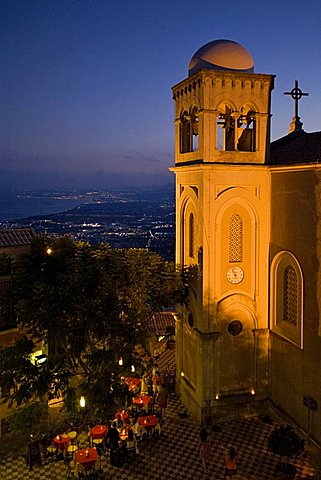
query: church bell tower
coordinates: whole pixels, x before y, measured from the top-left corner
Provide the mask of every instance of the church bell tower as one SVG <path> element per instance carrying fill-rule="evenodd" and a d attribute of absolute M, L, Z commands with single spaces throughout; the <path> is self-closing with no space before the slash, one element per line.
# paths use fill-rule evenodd
<path fill-rule="evenodd" d="M 186 266 L 190 278 L 189 301 L 177 317 L 176 334 L 176 357 L 178 388 L 182 401 L 195 417 L 202 421 L 206 415 L 228 415 L 232 412 L 255 408 L 268 397 L 268 300 L 270 200 L 270 180 L 267 162 L 269 155 L 270 127 L 270 99 L 275 76 L 254 73 L 253 59 L 247 50 L 235 41 L 217 40 L 202 46 L 191 59 L 187 78 L 172 88 L 175 105 L 175 166 L 171 169 L 176 175 L 176 263 Z"/>

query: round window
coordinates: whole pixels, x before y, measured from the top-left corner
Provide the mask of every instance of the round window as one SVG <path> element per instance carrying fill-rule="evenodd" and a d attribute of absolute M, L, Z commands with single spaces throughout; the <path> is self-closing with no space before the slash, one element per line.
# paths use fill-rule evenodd
<path fill-rule="evenodd" d="M 237 336 L 238 335 L 242 332 L 243 326 L 240 320 L 232 320 L 228 325 L 227 329 L 229 334 L 233 336 Z"/>
<path fill-rule="evenodd" d="M 194 326 L 194 319 L 192 313 L 189 313 L 188 318 L 188 323 L 191 328 Z"/>

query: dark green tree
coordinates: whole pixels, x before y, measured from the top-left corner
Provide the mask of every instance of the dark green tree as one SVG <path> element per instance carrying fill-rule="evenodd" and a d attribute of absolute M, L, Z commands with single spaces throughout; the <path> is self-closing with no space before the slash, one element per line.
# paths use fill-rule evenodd
<path fill-rule="evenodd" d="M 273 430 L 270 435 L 268 439 L 268 448 L 275 454 L 280 455 L 281 459 L 289 459 L 299 455 L 303 452 L 304 448 L 304 440 L 299 436 L 291 425 L 280 425 Z M 278 470 L 283 473 L 288 475 L 292 475 L 293 479 L 297 468 L 293 464 L 283 461 L 282 460 L 278 466 Z"/>
<path fill-rule="evenodd" d="M 172 263 L 165 261 L 155 253 L 138 249 L 113 249 L 104 244 L 94 247 L 84 243 L 76 243 L 66 237 L 54 239 L 44 236 L 33 239 L 31 253 L 24 256 L 18 266 L 14 286 L 19 323 L 35 341 L 41 339 L 48 343 L 49 355 L 46 367 L 38 368 L 31 364 L 28 355 L 24 355 L 26 372 L 22 378 L 20 366 L 10 371 L 11 393 L 7 400 L 22 402 L 44 398 L 50 388 L 63 389 L 66 393 L 66 406 L 73 411 L 76 399 L 84 394 L 92 410 L 101 416 L 110 413 L 118 403 L 123 403 L 127 390 L 120 377 L 129 373 L 132 364 L 139 369 L 139 359 L 135 354 L 134 348 L 144 337 L 147 321 L 154 312 L 166 306 L 176 304 L 182 294 L 181 276 Z M 8 367 L 0 362 L 0 382 L 7 380 Z M 119 358 L 123 358 L 123 364 L 119 365 Z"/>

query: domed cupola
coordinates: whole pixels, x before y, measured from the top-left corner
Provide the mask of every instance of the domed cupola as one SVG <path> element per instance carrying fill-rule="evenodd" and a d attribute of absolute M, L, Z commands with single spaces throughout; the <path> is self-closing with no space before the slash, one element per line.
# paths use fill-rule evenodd
<path fill-rule="evenodd" d="M 202 69 L 219 70 L 224 70 L 237 72 L 252 73 L 254 72 L 254 62 L 250 53 L 240 44 L 234 41 L 223 39 L 219 39 L 210 42 L 198 49 L 191 59 L 188 67 L 190 76 Z"/>

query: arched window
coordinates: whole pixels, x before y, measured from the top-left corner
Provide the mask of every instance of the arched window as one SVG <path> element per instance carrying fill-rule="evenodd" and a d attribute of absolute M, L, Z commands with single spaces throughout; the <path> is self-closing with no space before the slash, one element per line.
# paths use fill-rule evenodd
<path fill-rule="evenodd" d="M 296 326 L 298 321 L 298 284 L 297 275 L 295 269 L 290 265 L 285 268 L 284 272 L 283 303 L 283 320 L 288 323 L 292 325 Z"/>
<path fill-rule="evenodd" d="M 278 335 L 284 338 L 302 349 L 303 347 L 303 278 L 302 271 L 298 262 L 292 253 L 286 251 L 282 251 L 277 254 L 273 260 L 271 266 L 271 330 Z"/>
<path fill-rule="evenodd" d="M 237 214 L 233 214 L 230 219 L 229 224 L 229 263 L 238 262 L 242 262 L 243 233 L 243 222 L 241 216 Z"/>
<path fill-rule="evenodd" d="M 190 257 L 194 257 L 195 241 L 195 227 L 194 214 L 192 213 L 190 213 L 189 218 L 189 255 Z"/>

